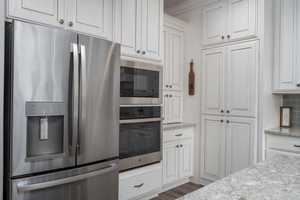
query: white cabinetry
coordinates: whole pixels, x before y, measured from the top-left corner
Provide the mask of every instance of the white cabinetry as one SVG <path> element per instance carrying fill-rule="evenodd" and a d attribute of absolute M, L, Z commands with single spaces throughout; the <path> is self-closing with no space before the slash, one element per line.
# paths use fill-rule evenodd
<path fill-rule="evenodd" d="M 8 17 L 17 18 L 31 21 L 44 24 L 55 26 L 62 27 L 83 33 L 93 35 L 99 37 L 108 39 L 112 39 L 113 23 L 113 1 L 109 0 L 38 0 L 8 0 Z"/>
<path fill-rule="evenodd" d="M 222 0 L 218 2 L 209 5 L 203 9 L 203 42 L 205 45 L 223 42 L 228 42 L 228 41 L 241 39 L 255 36 L 256 32 L 256 19 L 256 0 Z"/>
<path fill-rule="evenodd" d="M 201 176 L 207 180 L 214 181 L 224 177 L 240 170 L 248 167 L 255 163 L 255 158 L 256 152 L 255 148 L 256 130 L 256 120 L 247 118 L 226 117 L 218 116 L 211 116 L 207 115 L 202 117 L 202 149 L 201 172 Z"/>
<path fill-rule="evenodd" d="M 275 26 L 275 33 L 274 42 L 275 46 L 274 57 L 274 81 L 273 85 L 274 93 L 300 93 L 300 59 L 298 55 L 300 51 L 300 2 L 296 0 L 276 0 L 274 8 Z"/>
<path fill-rule="evenodd" d="M 233 116 L 255 117 L 257 108 L 257 90 L 258 58 L 258 44 L 255 40 L 254 42 L 247 42 L 231 46 L 211 49 L 203 51 L 203 74 L 202 78 L 203 82 L 202 87 L 203 94 L 202 97 L 202 113 L 207 114 L 225 114 Z"/>
<path fill-rule="evenodd" d="M 125 56 L 143 59 L 149 59 L 155 61 L 162 61 L 162 49 L 163 17 L 163 0 L 122 0 L 122 6 L 121 33 L 122 55 Z"/>
<path fill-rule="evenodd" d="M 193 174 L 194 147 L 193 142 L 193 128 L 184 128 L 182 129 L 170 130 L 164 131 L 163 152 L 163 184 L 166 185 L 172 184 L 185 178 L 191 177 Z"/>
<path fill-rule="evenodd" d="M 164 108 L 164 123 L 174 123 L 182 121 L 182 94 L 183 86 L 182 82 L 183 76 L 184 56 L 184 28 L 185 24 L 181 21 L 172 17 L 165 15 L 164 34 L 164 59 L 163 82 Z"/>

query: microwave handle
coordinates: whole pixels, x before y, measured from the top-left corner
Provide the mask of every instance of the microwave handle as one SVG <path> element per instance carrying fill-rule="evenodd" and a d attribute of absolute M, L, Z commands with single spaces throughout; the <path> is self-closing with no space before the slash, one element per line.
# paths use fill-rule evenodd
<path fill-rule="evenodd" d="M 21 193 L 39 190 L 52 187 L 68 184 L 88 179 L 92 177 L 99 176 L 104 174 L 109 173 L 118 169 L 118 165 L 114 163 L 108 166 L 97 171 L 90 172 L 88 173 L 75 176 L 46 182 L 33 184 L 28 184 L 22 185 L 24 184 L 19 184 L 17 187 L 18 192 L 23 192 Z"/>

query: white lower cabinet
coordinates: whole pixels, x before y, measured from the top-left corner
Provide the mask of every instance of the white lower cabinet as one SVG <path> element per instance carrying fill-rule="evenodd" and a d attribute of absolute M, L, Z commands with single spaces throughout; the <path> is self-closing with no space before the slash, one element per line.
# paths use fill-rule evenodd
<path fill-rule="evenodd" d="M 128 200 L 147 199 L 147 198 L 159 193 L 161 189 L 162 183 L 162 171 L 161 164 L 154 164 L 156 165 L 152 165 L 134 170 L 131 170 L 127 172 L 120 173 L 119 176 L 119 200 Z"/>
<path fill-rule="evenodd" d="M 164 131 L 163 154 L 163 184 L 168 185 L 189 177 L 193 176 L 194 145 L 193 144 L 193 128 L 184 128 L 180 129 Z"/>
<path fill-rule="evenodd" d="M 217 180 L 238 171 L 248 167 L 255 163 L 256 157 L 255 138 L 256 140 L 256 119 L 219 116 L 212 116 L 206 115 L 202 117 L 202 141 L 201 148 L 202 146 L 201 167 L 201 177 L 208 180 L 213 181 Z"/>

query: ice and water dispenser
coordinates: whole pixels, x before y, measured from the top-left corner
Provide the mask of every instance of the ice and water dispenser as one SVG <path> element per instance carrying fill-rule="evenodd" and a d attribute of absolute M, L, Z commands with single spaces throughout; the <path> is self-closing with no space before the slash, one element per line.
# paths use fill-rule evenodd
<path fill-rule="evenodd" d="M 26 102 L 27 131 L 27 160 L 30 161 L 49 159 L 60 156 L 64 156 L 65 150 L 65 121 L 65 112 L 66 114 L 65 104 L 62 102 Z"/>

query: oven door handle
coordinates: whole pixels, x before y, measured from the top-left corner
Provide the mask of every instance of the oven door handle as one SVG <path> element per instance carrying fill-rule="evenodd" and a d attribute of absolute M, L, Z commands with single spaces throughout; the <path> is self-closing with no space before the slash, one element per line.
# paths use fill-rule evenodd
<path fill-rule="evenodd" d="M 120 124 L 130 124 L 139 123 L 154 122 L 158 122 L 164 120 L 161 118 L 147 118 L 145 119 L 134 119 L 124 120 L 120 120 Z"/>
<path fill-rule="evenodd" d="M 63 185 L 76 182 L 83 180 L 88 179 L 95 176 L 99 176 L 116 170 L 118 169 L 118 165 L 114 163 L 108 166 L 96 171 L 91 172 L 84 174 L 79 175 L 65 178 L 51 181 L 39 183 L 31 184 L 22 184 L 22 183 L 17 186 L 17 190 L 22 193 L 27 192 L 39 190 L 52 187 Z"/>

